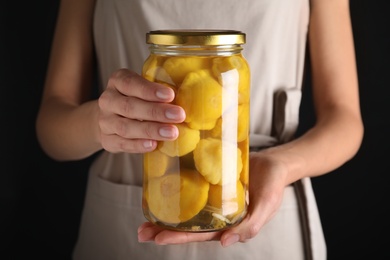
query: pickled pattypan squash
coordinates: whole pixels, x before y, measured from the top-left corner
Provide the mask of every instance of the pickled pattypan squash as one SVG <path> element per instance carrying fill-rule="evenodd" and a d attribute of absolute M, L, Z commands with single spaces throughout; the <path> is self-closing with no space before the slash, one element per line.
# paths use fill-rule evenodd
<path fill-rule="evenodd" d="M 234 108 L 230 109 L 223 114 L 221 118 L 219 118 L 217 122 L 215 127 L 210 131 L 210 136 L 217 138 L 221 138 L 224 140 L 228 140 L 232 142 L 240 142 L 248 138 L 249 130 L 249 104 L 242 104 L 238 106 L 238 109 L 234 110 Z M 222 128 L 224 132 L 222 134 Z"/>
<path fill-rule="evenodd" d="M 223 216 L 239 214 L 244 210 L 245 204 L 245 195 L 243 186 L 241 182 L 237 180 L 237 182 L 222 186 L 220 185 L 210 185 L 208 199 L 208 203 L 212 206 L 216 208 L 221 209 L 221 213 Z"/>
<path fill-rule="evenodd" d="M 163 64 L 164 71 L 166 72 L 177 86 L 181 85 L 184 79 L 188 73 L 199 70 L 203 69 L 207 69 L 210 67 L 209 63 L 210 63 L 209 59 L 200 57 L 194 57 L 190 56 L 188 57 L 171 57 L 167 59 Z"/>
<path fill-rule="evenodd" d="M 241 151 L 235 144 L 228 142 L 222 142 L 221 140 L 213 138 L 208 138 L 200 140 L 194 152 L 194 161 L 197 169 L 205 178 L 209 183 L 223 185 L 230 183 L 235 183 L 239 178 L 243 166 L 241 156 Z"/>
<path fill-rule="evenodd" d="M 194 72 L 188 73 L 178 91 L 176 98 L 176 103 L 184 109 L 186 113 L 186 118 L 185 120 L 192 129 L 209 130 L 215 126 L 216 122 L 222 113 L 222 102 L 223 90 L 221 86 L 210 73 L 207 69 Z"/>
<path fill-rule="evenodd" d="M 220 57 L 213 59 L 212 64 L 212 70 L 213 74 L 218 80 L 221 85 L 231 87 L 231 85 L 238 85 L 238 102 L 239 104 L 248 103 L 249 101 L 250 75 L 249 65 L 245 59 L 240 55 L 233 55 L 235 56 L 224 57 Z M 231 73 L 235 71 L 237 73 Z"/>
<path fill-rule="evenodd" d="M 166 223 L 175 224 L 187 221 L 199 213 L 205 206 L 208 198 L 209 184 L 196 170 L 182 169 L 180 173 L 176 173 L 165 175 L 161 177 L 150 179 L 145 193 L 149 195 L 144 197 L 146 197 L 150 212 L 161 221 Z"/>
<path fill-rule="evenodd" d="M 170 76 L 165 70 L 162 66 L 164 60 L 165 59 L 161 57 L 156 55 L 150 55 L 146 61 L 145 62 L 143 67 L 142 72 L 143 77 L 150 81 L 154 82 L 163 83 L 169 84 L 170 86 L 174 86 L 175 84 Z"/>
<path fill-rule="evenodd" d="M 144 154 L 144 159 L 143 163 L 145 177 L 147 178 L 151 178 L 158 177 L 164 175 L 168 168 L 170 160 L 171 157 L 163 153 L 157 149 L 156 150 Z"/>
<path fill-rule="evenodd" d="M 179 135 L 177 139 L 172 141 L 163 141 L 158 144 L 158 149 L 162 152 L 172 157 L 178 156 L 182 156 L 187 154 L 194 150 L 200 139 L 200 134 L 199 130 L 189 128 L 185 123 L 177 124 L 176 125 L 179 131 Z"/>
<path fill-rule="evenodd" d="M 243 165 L 240 175 L 240 180 L 244 186 L 249 184 L 249 140 L 248 138 L 238 144 L 238 146 L 242 153 L 242 157 Z"/>

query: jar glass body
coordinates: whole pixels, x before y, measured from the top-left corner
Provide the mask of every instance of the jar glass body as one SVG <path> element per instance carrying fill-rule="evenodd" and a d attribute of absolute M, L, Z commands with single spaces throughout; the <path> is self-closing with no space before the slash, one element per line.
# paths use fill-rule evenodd
<path fill-rule="evenodd" d="M 174 90 L 176 98 L 171 102 L 184 108 L 187 117 L 184 122 L 176 125 L 179 131 L 179 137 L 173 141 L 160 141 L 155 150 L 144 154 L 143 199 L 143 213 L 150 222 L 168 229 L 199 232 L 204 231 L 215 231 L 228 228 L 239 223 L 247 213 L 249 178 L 249 114 L 250 70 L 247 62 L 243 56 L 241 44 L 233 44 L 212 46 L 208 45 L 165 45 L 151 44 L 150 54 L 143 66 L 142 74 L 146 79 L 168 86 Z"/>

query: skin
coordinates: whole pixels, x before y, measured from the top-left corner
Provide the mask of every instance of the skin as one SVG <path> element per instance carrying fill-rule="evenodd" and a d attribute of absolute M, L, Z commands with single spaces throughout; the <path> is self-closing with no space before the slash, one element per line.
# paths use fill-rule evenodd
<path fill-rule="evenodd" d="M 90 99 L 94 63 L 92 29 L 93 0 L 68 0 L 61 3 L 59 15 L 41 105 L 36 123 L 38 140 L 45 152 L 55 160 L 64 161 L 83 159 L 103 149 L 112 152 L 144 153 L 155 149 L 158 140 L 174 140 L 178 134 L 177 128 L 171 124 L 182 122 L 185 118 L 184 109 L 167 103 L 174 99 L 174 92 L 165 86 L 150 82 L 133 72 L 125 69 L 114 71 L 108 82 L 106 90 L 95 100 Z M 199 241 L 218 240 L 225 247 L 237 242 L 244 242 L 256 236 L 264 225 L 275 215 L 281 203 L 284 187 L 302 178 L 319 176 L 327 173 L 342 165 L 354 156 L 360 147 L 364 131 L 360 111 L 357 74 L 348 0 L 312 0 L 309 33 L 309 45 L 311 57 L 313 85 L 313 96 L 317 122 L 309 131 L 299 138 L 285 144 L 255 153 L 250 154 L 250 198 L 249 213 L 240 224 L 226 231 L 205 233 L 189 233 L 164 230 L 147 222 L 138 228 L 138 238 L 140 242 L 153 241 L 157 244 L 177 244 Z"/>

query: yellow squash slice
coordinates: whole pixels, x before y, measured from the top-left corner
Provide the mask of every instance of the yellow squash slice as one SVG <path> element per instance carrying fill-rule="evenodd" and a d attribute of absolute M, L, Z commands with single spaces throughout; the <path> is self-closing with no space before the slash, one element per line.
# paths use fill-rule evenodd
<path fill-rule="evenodd" d="M 221 86 L 210 73 L 207 69 L 194 72 L 188 73 L 178 91 L 176 98 L 176 103 L 184 109 L 186 113 L 186 118 L 185 120 L 192 129 L 209 130 L 215 126 L 217 120 L 222 114 L 222 104 L 223 90 Z"/>
<path fill-rule="evenodd" d="M 157 149 L 156 150 L 144 154 L 144 159 L 143 163 L 144 171 L 145 176 L 147 179 L 161 176 L 165 174 L 168 168 L 171 157 L 163 153 Z"/>
<path fill-rule="evenodd" d="M 177 86 L 181 85 L 181 84 L 188 73 L 199 70 L 204 69 L 208 69 L 210 61 L 206 58 L 198 57 L 170 57 L 163 63 L 163 68 Z"/>
<path fill-rule="evenodd" d="M 183 156 L 189 153 L 194 150 L 200 139 L 200 134 L 199 130 L 189 128 L 185 123 L 181 123 L 176 125 L 179 131 L 179 135 L 177 139 L 172 141 L 163 141 L 158 144 L 158 149 L 162 152 L 172 157 L 179 156 Z"/>
<path fill-rule="evenodd" d="M 213 74 L 218 80 L 222 86 L 231 85 L 231 82 L 237 82 L 238 86 L 239 98 L 239 104 L 247 103 L 249 102 L 250 80 L 250 73 L 249 66 L 246 60 L 240 55 L 233 55 L 235 56 L 224 57 L 220 57 L 213 59 L 212 65 L 212 70 Z M 238 73 L 231 73 L 235 71 Z"/>
<path fill-rule="evenodd" d="M 160 221 L 172 224 L 177 224 L 188 221 L 199 213 L 205 206 L 208 198 L 209 184 L 196 170 L 185 170 L 181 169 L 181 174 L 177 173 L 165 175 L 161 177 L 151 179 L 148 184 L 147 189 L 147 196 L 146 196 L 150 212 Z"/>
<path fill-rule="evenodd" d="M 194 159 L 196 168 L 205 178 L 209 183 L 222 185 L 236 182 L 239 178 L 243 166 L 241 156 L 241 152 L 234 143 L 226 142 L 222 142 L 221 140 L 213 138 L 207 138 L 200 140 L 194 152 Z"/>
<path fill-rule="evenodd" d="M 243 186 L 241 182 L 237 181 L 238 182 L 222 186 L 220 185 L 210 185 L 208 203 L 212 206 L 216 208 L 221 209 L 221 214 L 224 216 L 232 216 L 239 214 L 244 210 L 245 204 L 245 194 Z"/>

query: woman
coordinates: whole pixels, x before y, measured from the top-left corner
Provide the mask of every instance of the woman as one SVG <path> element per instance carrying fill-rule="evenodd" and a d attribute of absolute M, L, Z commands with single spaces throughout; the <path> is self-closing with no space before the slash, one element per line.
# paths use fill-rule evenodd
<path fill-rule="evenodd" d="M 37 119 L 37 136 L 44 151 L 56 161 L 77 160 L 99 153 L 90 170 L 88 187 L 78 240 L 74 252 L 74 259 L 195 259 L 203 257 L 215 259 L 326 259 L 326 247 L 310 179 L 332 171 L 353 157 L 359 148 L 363 133 L 348 0 L 257 0 L 232 1 L 116 0 L 68 0 L 61 3 L 41 106 Z M 174 140 L 179 134 L 174 124 L 185 120 L 185 111 L 180 107 L 168 104 L 175 96 L 169 88 L 147 81 L 140 76 L 142 65 L 148 54 L 145 38 L 145 32 L 161 29 L 211 29 L 233 29 L 245 32 L 248 40 L 243 52 L 251 67 L 251 117 L 250 138 L 252 147 L 271 147 L 252 152 L 250 158 L 250 202 L 248 215 L 240 224 L 226 231 L 205 233 L 187 233 L 164 230 L 145 221 L 141 206 L 142 168 L 142 154 L 154 150 L 159 140 Z M 310 53 L 316 124 L 301 137 L 294 138 L 298 117 L 306 46 Z M 98 99 L 90 99 L 96 60 L 102 93 Z"/>

